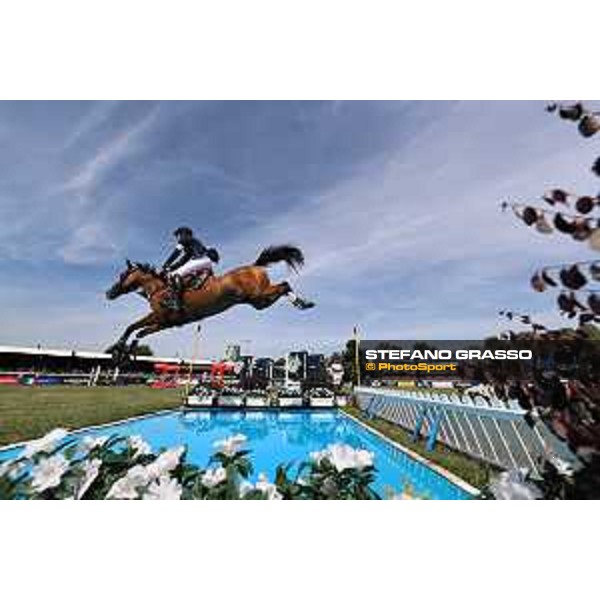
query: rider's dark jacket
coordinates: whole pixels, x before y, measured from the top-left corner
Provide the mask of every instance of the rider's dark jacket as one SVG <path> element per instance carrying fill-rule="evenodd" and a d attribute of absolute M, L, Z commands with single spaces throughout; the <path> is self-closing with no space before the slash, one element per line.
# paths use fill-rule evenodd
<path fill-rule="evenodd" d="M 164 263 L 163 270 L 168 271 L 172 271 L 177 269 L 185 264 L 190 260 L 204 257 L 207 253 L 207 249 L 204 244 L 195 238 L 192 238 L 188 241 L 178 243 L 174 250 Z"/>

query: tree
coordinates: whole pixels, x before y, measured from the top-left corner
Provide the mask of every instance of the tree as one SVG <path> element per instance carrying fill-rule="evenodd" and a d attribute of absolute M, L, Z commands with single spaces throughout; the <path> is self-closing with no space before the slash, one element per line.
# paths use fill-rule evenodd
<path fill-rule="evenodd" d="M 357 382 L 356 365 L 356 339 L 351 339 L 346 342 L 346 346 L 342 356 L 344 371 L 344 379 L 353 382 Z"/>
<path fill-rule="evenodd" d="M 154 352 L 151 347 L 147 344 L 142 344 L 137 347 L 136 351 L 136 355 L 139 356 L 154 356 Z"/>
<path fill-rule="evenodd" d="M 583 468 L 567 478 L 567 484 L 561 476 L 561 484 L 545 491 L 546 497 L 594 498 L 600 497 L 600 411 L 597 406 L 600 395 L 600 381 L 594 344 L 591 352 L 582 359 L 591 369 L 582 376 L 570 378 L 565 389 L 558 376 L 554 373 L 556 395 L 542 405 L 541 417 L 550 430 L 566 442 L 583 464 Z M 600 250 L 600 221 L 594 211 L 600 204 L 594 195 L 577 195 L 562 189 L 553 189 L 542 197 L 553 208 L 510 203 L 514 214 L 527 225 L 544 234 L 557 232 L 569 236 L 577 243 L 585 242 L 593 250 Z M 557 301 L 561 313 L 571 319 L 577 318 L 578 326 L 554 331 L 546 330 L 534 337 L 556 341 L 599 340 L 600 332 L 592 323 L 600 320 L 596 306 L 588 299 L 587 305 L 578 299 L 574 291 L 581 293 L 588 291 L 587 285 L 596 278 L 591 266 L 587 279 L 579 269 L 579 265 L 595 265 L 598 261 L 584 261 L 578 263 L 539 268 L 531 280 L 531 286 L 537 292 L 552 290 L 560 291 Z M 588 110 L 580 103 L 568 106 L 553 104 L 547 108 L 548 112 L 557 113 L 561 119 L 577 123 L 578 131 L 586 139 L 600 131 L 599 114 Z M 598 158 L 590 170 L 596 175 L 600 175 L 600 162 Z M 552 476 L 546 476 L 545 483 L 551 482 Z M 503 202 L 503 209 L 510 204 Z"/>

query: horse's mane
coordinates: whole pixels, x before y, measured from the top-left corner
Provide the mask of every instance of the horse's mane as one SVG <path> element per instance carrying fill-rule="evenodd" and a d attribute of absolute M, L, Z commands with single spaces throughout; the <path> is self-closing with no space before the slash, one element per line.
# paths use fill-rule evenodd
<path fill-rule="evenodd" d="M 138 269 L 144 273 L 149 274 L 150 274 L 157 277 L 162 278 L 160 272 L 154 266 L 149 263 L 140 263 L 136 262 L 135 265 Z"/>

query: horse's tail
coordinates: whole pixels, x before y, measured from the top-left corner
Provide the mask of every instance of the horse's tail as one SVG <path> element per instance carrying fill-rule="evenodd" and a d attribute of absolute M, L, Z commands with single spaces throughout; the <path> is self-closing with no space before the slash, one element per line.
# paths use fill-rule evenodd
<path fill-rule="evenodd" d="M 291 245 L 280 245 L 276 246 L 270 246 L 263 250 L 253 265 L 265 267 L 278 262 L 283 261 L 291 268 L 296 271 L 304 265 L 304 255 L 300 249 Z"/>

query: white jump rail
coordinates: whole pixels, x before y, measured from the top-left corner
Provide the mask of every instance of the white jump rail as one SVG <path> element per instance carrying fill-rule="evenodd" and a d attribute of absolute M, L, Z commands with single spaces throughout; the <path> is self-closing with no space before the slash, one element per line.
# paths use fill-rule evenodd
<path fill-rule="evenodd" d="M 279 407 L 284 408 L 303 407 L 303 398 L 300 396 L 288 396 L 290 397 L 283 396 L 278 397 Z"/>
<path fill-rule="evenodd" d="M 504 402 L 492 395 L 488 398 L 463 396 L 453 393 L 441 393 L 433 389 L 428 391 L 361 387 L 355 387 L 354 392 L 360 408 L 369 416 L 376 416 L 398 425 L 412 433 L 414 437 L 425 437 L 430 448 L 438 442 L 490 464 L 504 468 L 525 468 L 538 476 L 540 462 L 549 452 L 570 460 L 574 458 L 564 443 L 557 439 L 540 420 L 536 420 L 532 427 L 525 419 L 527 413 L 514 402 Z"/>

